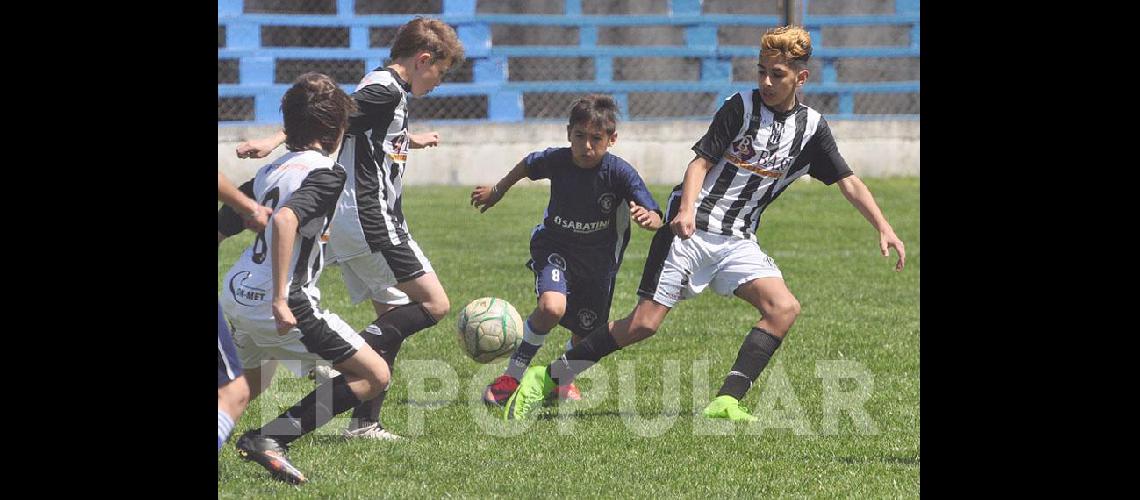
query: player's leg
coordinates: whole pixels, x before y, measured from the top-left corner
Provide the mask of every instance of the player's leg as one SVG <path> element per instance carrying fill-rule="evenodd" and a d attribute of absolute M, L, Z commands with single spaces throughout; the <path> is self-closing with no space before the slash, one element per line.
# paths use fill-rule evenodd
<path fill-rule="evenodd" d="M 305 476 L 287 460 L 287 449 L 291 442 L 323 425 L 339 414 L 379 394 L 389 384 L 389 371 L 386 363 L 352 328 L 335 315 L 318 312 L 307 304 L 290 303 L 297 321 L 297 327 L 303 335 L 299 340 L 307 354 L 330 361 L 342 373 L 318 387 L 275 419 L 261 427 L 243 434 L 237 445 L 243 458 L 257 462 L 271 472 L 275 478 L 295 484 L 305 482 Z M 331 393 L 331 403 L 325 402 Z"/>
<path fill-rule="evenodd" d="M 608 327 L 613 294 L 616 283 L 616 274 L 606 280 L 577 280 L 569 297 L 566 316 L 562 319 L 561 324 L 571 331 L 571 337 L 564 352 L 572 351 L 574 347 L 585 342 L 591 333 L 600 328 Z M 581 399 L 581 394 L 572 379 L 558 385 L 551 396 L 561 401 L 576 401 Z"/>
<path fill-rule="evenodd" d="M 510 358 L 504 373 L 489 384 L 485 390 L 483 398 L 487 404 L 503 405 L 517 387 L 519 382 L 534 356 L 545 342 L 547 335 L 564 317 L 567 306 L 568 280 L 565 261 L 558 253 L 552 253 L 548 256 L 544 253 L 528 264 L 533 268 L 539 267 L 539 263 L 546 263 L 535 274 L 535 292 L 538 297 L 536 307 L 524 323 L 524 335 L 522 341 Z"/>
<path fill-rule="evenodd" d="M 703 285 L 693 292 L 690 274 L 695 279 L 706 274 L 685 271 L 689 269 L 700 270 L 701 257 L 687 240 L 675 239 L 667 227 L 658 231 L 651 244 L 638 293 L 643 299 L 627 319 L 619 320 L 597 329 L 577 345 L 552 362 L 548 367 L 534 367 L 528 369 L 515 392 L 508 401 L 504 413 L 504 420 L 524 418 L 541 404 L 543 396 L 558 386 L 570 384 L 576 376 L 598 362 L 602 358 L 621 348 L 609 326 L 614 327 L 627 345 L 652 335 L 660 325 L 668 311 L 678 300 L 699 292 Z"/>
<path fill-rule="evenodd" d="M 240 307 L 229 295 L 223 295 L 221 304 L 231 322 L 229 326 L 232 343 L 236 349 L 237 356 L 243 371 L 242 375 L 248 387 L 248 402 L 253 401 L 270 385 L 278 364 L 269 349 L 262 347 L 256 342 L 257 332 L 263 330 L 263 334 L 276 340 L 275 325 L 271 318 L 267 321 L 259 321 L 251 317 L 260 317 L 269 310 L 268 305 L 262 311 L 255 308 Z"/>
<path fill-rule="evenodd" d="M 384 429 L 380 416 L 388 392 L 386 388 L 376 397 L 363 402 L 354 408 L 343 436 L 350 438 L 367 438 L 388 441 L 397 441 L 403 437 Z M 382 346 L 381 337 L 372 332 L 381 332 L 377 327 L 363 330 L 361 335 L 389 366 L 390 376 L 394 377 L 395 361 L 402 345 L 401 341 Z M 373 293 L 371 302 L 379 319 L 397 307 L 410 303 L 408 296 L 393 286 L 379 293 Z"/>
<path fill-rule="evenodd" d="M 678 301 L 695 295 L 703 289 L 703 285 L 693 286 L 696 271 L 704 264 L 695 239 L 683 240 L 676 238 L 667 224 L 654 234 L 646 260 L 637 292 L 639 300 L 632 312 L 624 318 L 609 323 L 609 330 L 617 346 L 623 348 L 653 336 L 664 320 L 665 316 Z M 678 190 L 670 198 L 667 219 L 671 220 L 679 207 L 680 195 Z"/>
<path fill-rule="evenodd" d="M 373 291 L 373 299 L 380 297 L 393 285 L 401 292 L 407 296 L 408 302 L 380 314 L 367 331 L 378 338 L 368 338 L 370 345 L 382 352 L 398 350 L 400 344 L 411 335 L 434 325 L 447 314 L 450 308 L 450 302 L 430 263 L 413 239 L 403 244 L 372 255 L 371 269 L 365 278 Z M 392 303 L 384 300 L 376 300 L 383 303 Z"/>
<path fill-rule="evenodd" d="M 245 379 L 242 375 L 242 367 L 228 328 L 226 324 L 219 304 L 218 349 L 218 448 L 219 454 L 223 444 L 228 438 L 234 426 L 247 406 L 249 399 L 249 387 Z"/>
<path fill-rule="evenodd" d="M 744 338 L 736 359 L 716 396 L 704 412 L 707 417 L 751 421 L 757 420 L 742 407 L 740 401 L 765 368 L 794 322 L 800 311 L 799 303 L 787 287 L 778 268 L 772 260 L 761 252 L 754 242 L 741 242 L 731 254 L 731 261 L 725 263 L 722 271 L 713 284 L 718 292 L 732 291 L 735 295 L 748 302 L 757 309 L 761 317 Z"/>
<path fill-rule="evenodd" d="M 576 376 L 594 365 L 604 357 L 620 349 L 608 326 L 615 326 L 627 335 L 630 330 L 629 325 L 636 324 L 639 332 L 655 331 L 670 309 L 649 299 L 642 299 L 629 317 L 602 326 L 572 348 L 557 358 L 548 366 L 535 366 L 526 370 L 516 390 L 507 401 L 503 418 L 507 420 L 525 418 L 539 406 L 547 394 L 566 386 L 568 391 Z"/>
<path fill-rule="evenodd" d="M 255 400 L 271 383 L 276 371 L 278 363 L 276 360 L 269 359 L 259 362 L 244 364 L 243 378 L 246 379 L 249 390 L 249 401 Z"/>
<path fill-rule="evenodd" d="M 434 309 L 442 309 L 446 315 L 446 298 L 430 265 L 413 240 L 404 245 L 340 262 L 344 281 L 354 304 L 369 299 L 376 311 L 378 317 L 360 333 L 369 346 L 383 357 L 390 369 L 394 369 L 396 358 L 404 340 L 409 336 L 435 324 L 438 320 L 415 298 L 424 299 Z M 380 414 L 387 395 L 385 391 L 375 398 L 362 403 L 355 408 L 345 432 L 345 437 L 364 437 L 395 441 L 401 437 L 384 430 L 380 421 Z M 407 286 L 416 291 L 414 298 L 398 288 L 398 277 L 413 283 Z"/>
<path fill-rule="evenodd" d="M 677 302 L 701 292 L 711 278 L 715 261 L 710 258 L 711 253 L 703 248 L 704 242 L 696 237 L 685 240 L 675 239 L 667 228 L 662 228 L 654 237 L 638 289 L 639 301 L 630 315 L 594 332 L 578 345 L 551 363 L 549 370 L 551 379 L 562 386 L 607 355 L 647 338 L 656 333 L 668 313 Z"/>
<path fill-rule="evenodd" d="M 569 278 L 566 274 L 565 263 L 561 266 L 548 263 L 535 273 L 535 290 L 537 297 L 536 307 L 524 323 L 524 338 L 510 359 L 505 374 L 517 381 L 529 365 L 534 356 L 544 343 L 548 334 L 564 317 L 567 307 L 567 299 Z M 558 254 L 551 254 L 558 261 Z"/>

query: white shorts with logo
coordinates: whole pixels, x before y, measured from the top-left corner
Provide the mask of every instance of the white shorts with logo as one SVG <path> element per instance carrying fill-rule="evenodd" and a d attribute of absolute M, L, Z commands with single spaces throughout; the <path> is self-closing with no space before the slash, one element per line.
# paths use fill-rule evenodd
<path fill-rule="evenodd" d="M 353 328 L 333 312 L 305 306 L 301 311 L 293 310 L 299 325 L 284 335 L 278 335 L 269 300 L 236 299 L 232 294 L 223 292 L 220 298 L 222 309 L 230 323 L 235 345 L 244 370 L 258 367 L 262 361 L 278 360 L 297 376 L 303 376 L 320 361 L 339 363 L 357 352 L 366 341 Z M 311 298 L 310 305 L 316 305 L 316 298 Z"/>
<path fill-rule="evenodd" d="M 391 267 L 381 252 L 376 252 L 355 257 L 342 261 L 337 264 L 342 269 L 342 275 L 352 303 L 357 304 L 368 298 L 379 303 L 397 306 L 410 303 L 409 297 L 395 286 L 398 282 Z M 420 275 L 430 272 L 434 272 L 430 262 L 425 258 L 419 258 L 420 266 L 423 271 Z M 409 246 L 414 249 L 417 256 L 422 257 L 418 245 L 411 241 Z"/>
<path fill-rule="evenodd" d="M 736 237 L 712 234 L 698 229 L 689 239 L 682 239 L 673 235 L 669 226 L 665 226 L 655 235 L 637 294 L 671 308 L 679 301 L 696 296 L 710 285 L 719 295 L 730 295 L 741 285 L 758 278 L 782 277 L 782 273 L 771 258 L 762 251 L 756 241 Z"/>

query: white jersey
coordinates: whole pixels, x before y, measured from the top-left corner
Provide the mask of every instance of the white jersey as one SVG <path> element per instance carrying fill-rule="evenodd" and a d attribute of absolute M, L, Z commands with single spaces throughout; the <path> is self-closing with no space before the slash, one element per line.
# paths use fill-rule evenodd
<path fill-rule="evenodd" d="M 299 221 L 298 236 L 293 247 L 288 286 L 290 307 L 294 308 L 298 300 L 314 306 L 319 299 L 318 281 L 323 264 L 322 247 L 318 237 L 325 231 L 345 181 L 345 171 L 331 158 L 315 151 L 289 152 L 260 169 L 253 180 L 241 188 L 260 204 L 276 210 L 287 206 L 295 213 Z M 273 318 L 271 308 L 273 286 L 272 271 L 272 255 L 273 227 L 271 218 L 270 223 L 245 250 L 225 275 L 221 302 L 226 314 L 234 322 L 269 326 L 272 332 Z M 219 216 L 219 231 L 225 234 L 235 234 L 241 230 L 240 220 L 230 211 L 223 209 Z"/>
<path fill-rule="evenodd" d="M 408 242 L 410 237 L 402 209 L 402 182 L 409 146 L 407 122 L 410 86 L 388 67 L 367 73 L 351 95 L 359 108 L 350 118 L 350 123 L 337 160 L 348 170 L 346 183 L 330 228 L 329 260 L 340 261 L 394 247 Z"/>
<path fill-rule="evenodd" d="M 694 208 L 696 229 L 719 235 L 755 240 L 761 212 L 797 178 L 807 173 L 829 185 L 853 173 L 839 153 L 826 121 L 820 113 L 798 102 L 787 112 L 777 113 L 762 103 L 759 91 L 755 89 L 746 94 L 738 93 L 728 98 L 718 111 L 705 135 L 692 147 L 696 153 L 712 162 L 713 166 L 706 175 Z M 682 190 L 679 184 L 673 190 L 678 193 Z"/>

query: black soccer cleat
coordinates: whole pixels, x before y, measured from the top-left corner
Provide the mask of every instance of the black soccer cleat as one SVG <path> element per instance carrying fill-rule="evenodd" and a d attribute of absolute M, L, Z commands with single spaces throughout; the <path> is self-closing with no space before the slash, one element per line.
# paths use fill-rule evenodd
<path fill-rule="evenodd" d="M 287 457 L 287 446 L 279 443 L 273 438 L 255 435 L 250 431 L 242 435 L 236 443 L 239 455 L 244 459 L 254 461 L 269 471 L 274 478 L 291 484 L 297 485 L 305 483 L 307 479 L 304 474 L 291 464 Z"/>

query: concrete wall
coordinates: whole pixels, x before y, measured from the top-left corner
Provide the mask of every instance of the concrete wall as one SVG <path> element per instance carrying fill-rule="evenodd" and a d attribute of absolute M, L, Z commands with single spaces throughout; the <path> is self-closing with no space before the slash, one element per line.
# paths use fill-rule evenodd
<path fill-rule="evenodd" d="M 564 123 L 542 123 L 449 125 L 413 124 L 412 133 L 436 130 L 441 134 L 441 147 L 410 151 L 405 179 L 406 184 L 436 184 L 469 185 L 495 183 L 529 152 L 546 148 L 568 146 Z M 861 177 L 918 176 L 920 172 L 919 155 L 920 121 L 829 121 L 841 152 L 855 173 Z M 618 139 L 610 151 L 630 162 L 639 172 L 648 184 L 676 184 L 680 182 L 687 164 L 693 157 L 690 147 L 705 133 L 708 121 L 666 121 L 662 122 L 621 122 L 618 127 Z M 287 152 L 283 145 L 265 160 L 237 159 L 233 151 L 242 140 L 267 136 L 275 132 L 279 127 L 249 127 L 220 126 L 218 136 L 218 153 L 219 169 L 238 184 L 252 177 L 260 165 Z"/>

